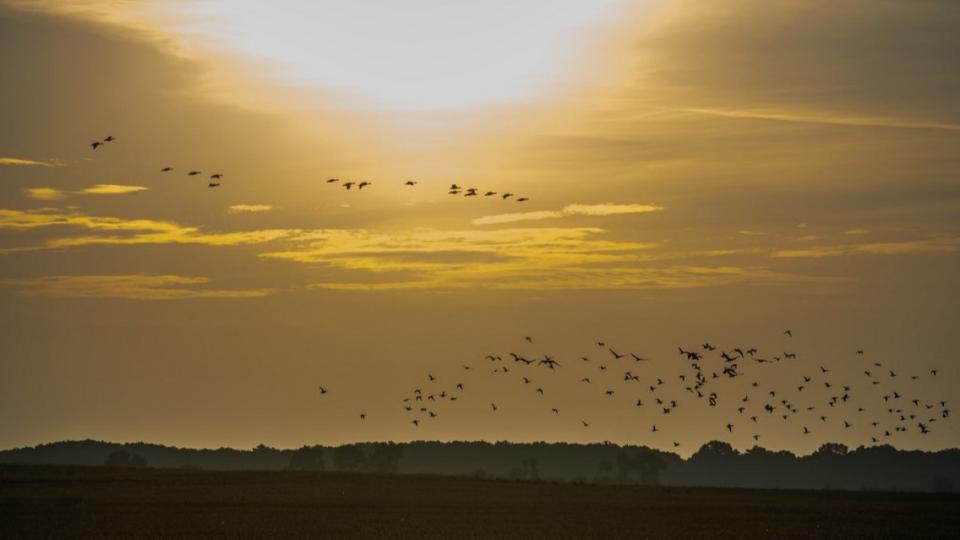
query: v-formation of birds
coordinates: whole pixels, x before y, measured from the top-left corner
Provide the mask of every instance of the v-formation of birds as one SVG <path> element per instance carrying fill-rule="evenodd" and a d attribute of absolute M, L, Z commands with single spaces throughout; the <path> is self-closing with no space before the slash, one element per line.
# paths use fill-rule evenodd
<path fill-rule="evenodd" d="M 440 376 L 430 371 L 422 383 L 400 399 L 411 426 L 418 427 L 423 422 L 457 412 L 457 402 L 471 391 L 482 392 L 477 376 L 494 377 L 494 384 L 515 389 L 530 399 L 533 406 L 588 429 L 595 422 L 580 412 L 583 401 L 559 403 L 552 399 L 551 388 L 558 382 L 554 377 L 566 377 L 582 386 L 587 399 L 619 400 L 623 406 L 636 410 L 644 432 L 676 434 L 686 427 L 671 424 L 671 412 L 681 407 L 697 407 L 720 410 L 727 418 L 720 427 L 729 434 L 744 431 L 757 442 L 775 422 L 809 437 L 830 423 L 868 438 L 870 444 L 879 444 L 906 432 L 931 433 L 933 425 L 951 418 L 947 400 L 925 397 L 922 380 L 937 377 L 938 369 L 904 376 L 879 362 L 864 361 L 859 374 L 838 376 L 827 364 L 805 361 L 794 351 L 763 354 L 755 347 L 720 348 L 707 341 L 696 347 L 678 347 L 678 357 L 658 361 L 596 341 L 597 354 L 563 362 L 550 355 L 531 355 L 515 352 L 485 355 L 483 368 L 463 363 L 461 371 Z M 765 383 L 763 370 L 780 368 L 788 364 L 801 374 L 794 379 L 775 386 Z M 514 419 L 514 413 L 489 400 L 488 413 Z M 788 346 L 794 342 L 791 330 L 783 332 Z M 527 347 L 535 341 L 529 335 L 523 339 Z M 858 349 L 852 357 L 863 358 L 864 352 Z M 360 414 L 361 420 L 368 418 L 365 412 Z"/>
<path fill-rule="evenodd" d="M 348 192 L 355 186 L 359 192 L 374 183 L 370 181 L 342 181 L 338 178 L 331 178 L 325 181 L 329 184 L 340 183 Z M 458 195 L 462 193 L 464 197 L 474 197 L 479 195 L 480 188 L 464 188 L 455 183 L 448 188 L 449 195 Z M 519 197 L 510 192 L 499 193 L 487 190 L 482 195 L 486 197 L 498 196 L 505 201 L 511 198 L 518 202 L 525 202 L 530 199 L 526 197 Z M 220 173 L 214 173 L 209 175 L 208 187 L 213 188 L 222 186 L 220 180 L 224 175 Z M 89 144 L 94 151 L 106 144 L 116 140 L 111 134 L 103 139 L 95 141 Z M 409 187 L 415 187 L 419 182 L 415 180 L 406 180 L 403 185 Z M 199 170 L 190 170 L 187 176 L 197 176 L 203 173 Z M 165 173 L 174 171 L 174 167 L 166 166 L 159 170 Z"/>

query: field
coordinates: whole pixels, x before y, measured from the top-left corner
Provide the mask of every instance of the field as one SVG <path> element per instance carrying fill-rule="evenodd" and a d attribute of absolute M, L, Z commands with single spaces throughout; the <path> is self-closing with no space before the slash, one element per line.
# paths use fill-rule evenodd
<path fill-rule="evenodd" d="M 816 492 L 578 485 L 422 476 L 387 476 L 335 473 L 285 472 L 220 472 L 173 470 L 145 470 L 68 467 L 0 466 L 0 537 L 161 537 L 176 536 L 395 537 L 440 538 L 463 537 L 571 537 L 628 538 L 660 537 L 747 538 L 951 537 L 960 529 L 960 495 L 845 492 Z"/>

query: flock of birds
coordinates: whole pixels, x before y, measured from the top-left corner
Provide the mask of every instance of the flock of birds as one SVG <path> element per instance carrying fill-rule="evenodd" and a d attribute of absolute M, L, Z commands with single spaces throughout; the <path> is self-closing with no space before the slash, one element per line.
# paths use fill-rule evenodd
<path fill-rule="evenodd" d="M 946 400 L 925 398 L 918 383 L 922 377 L 938 377 L 937 368 L 905 376 L 879 362 L 864 362 L 856 381 L 846 368 L 843 375 L 826 365 L 802 362 L 796 352 L 784 351 L 764 355 L 755 347 L 720 348 L 707 341 L 694 348 L 678 347 L 679 360 L 656 361 L 633 352 L 619 350 L 602 341 L 595 342 L 599 356 L 562 361 L 548 354 L 533 356 L 517 352 L 485 355 L 486 376 L 500 378 L 492 383 L 501 389 L 512 386 L 553 416 L 570 415 L 584 428 L 590 428 L 594 421 L 578 412 L 585 404 L 582 399 L 560 404 L 552 396 L 560 393 L 570 400 L 571 392 L 554 392 L 560 384 L 574 382 L 582 387 L 584 399 L 613 400 L 646 415 L 649 433 L 674 433 L 691 428 L 670 423 L 679 407 L 715 409 L 727 418 L 720 427 L 730 434 L 744 430 L 757 442 L 775 421 L 807 437 L 830 423 L 844 430 L 863 428 L 874 445 L 912 430 L 926 436 L 937 421 L 945 421 L 951 414 Z M 455 413 L 455 403 L 466 395 L 468 388 L 482 386 L 473 374 L 483 372 L 475 365 L 463 364 L 461 374 L 441 377 L 427 372 L 422 384 L 412 388 L 400 401 L 414 428 L 442 414 Z M 791 365 L 798 374 L 777 377 L 782 383 L 774 386 L 763 381 L 771 380 L 762 370 Z M 489 414 L 504 414 L 503 408 L 494 401 L 489 401 Z M 865 351 L 856 349 L 854 359 L 862 359 Z M 532 336 L 523 338 L 527 346 L 534 343 Z M 792 331 L 785 330 L 785 339 L 792 340 Z M 366 420 L 367 412 L 360 412 L 359 419 Z M 324 395 L 330 391 L 321 385 L 320 392 Z M 674 449 L 681 444 L 673 440 Z"/>
<path fill-rule="evenodd" d="M 359 192 L 374 183 L 370 181 L 342 181 L 338 178 L 331 178 L 326 180 L 326 184 L 339 184 L 349 191 L 355 186 Z M 464 188 L 455 183 L 450 185 L 448 191 L 449 195 L 458 195 L 462 193 L 464 197 L 471 197 L 480 196 L 480 188 Z M 498 196 L 503 200 L 507 200 L 511 198 L 518 202 L 528 202 L 528 197 L 518 196 L 510 192 L 500 193 L 488 190 L 483 193 L 484 198 Z M 214 173 L 209 176 L 208 187 L 213 188 L 222 186 L 220 180 L 224 175 L 220 173 Z M 117 139 L 112 136 L 108 136 L 103 139 L 92 142 L 90 146 L 95 150 Z M 406 180 L 403 185 L 409 187 L 416 187 L 420 183 L 415 180 Z M 190 170 L 187 176 L 196 176 L 203 173 L 199 170 Z M 165 166 L 160 171 L 164 173 L 172 172 L 174 168 L 170 166 Z"/>
<path fill-rule="evenodd" d="M 465 188 L 455 183 L 450 185 L 448 190 L 448 194 L 453 195 L 459 195 L 462 193 L 464 197 L 473 197 L 480 196 L 480 188 Z M 338 178 L 329 178 L 325 183 L 332 184 L 338 183 L 346 189 L 351 190 L 355 185 L 359 191 L 373 184 L 369 181 L 342 181 Z M 530 199 L 526 197 L 517 197 L 514 193 L 508 192 L 501 193 L 487 190 L 483 194 L 484 197 L 493 197 L 498 196 L 504 200 L 512 198 L 518 202 L 525 202 Z M 408 180 L 404 182 L 404 186 L 410 187 L 414 187 L 420 183 L 415 180 Z"/>
<path fill-rule="evenodd" d="M 876 444 L 899 434 L 915 430 L 923 435 L 930 433 L 933 424 L 951 417 L 946 400 L 926 400 L 909 384 L 921 379 L 919 373 L 904 377 L 878 362 L 865 363 L 859 381 L 838 380 L 831 368 L 818 364 L 788 386 L 774 387 L 761 383 L 761 378 L 754 377 L 741 395 L 732 395 L 731 384 L 753 374 L 746 366 L 773 366 L 798 363 L 797 353 L 787 351 L 764 357 L 756 347 L 736 347 L 721 349 L 706 341 L 696 348 L 677 347 L 681 362 L 656 362 L 632 352 L 621 352 L 601 341 L 596 341 L 602 360 L 581 355 L 576 368 L 549 355 L 535 356 L 510 352 L 505 356 L 490 354 L 484 358 L 492 367 L 489 377 L 512 378 L 536 400 L 549 401 L 552 395 L 550 384 L 542 382 L 541 373 L 548 372 L 555 376 L 572 372 L 575 381 L 586 388 L 602 387 L 602 392 L 592 392 L 597 399 L 618 399 L 625 394 L 631 407 L 650 413 L 660 420 L 650 418 L 650 432 L 663 432 L 673 411 L 680 407 L 722 408 L 731 415 L 723 427 L 728 433 L 747 428 L 755 442 L 761 438 L 762 427 L 772 419 L 791 425 L 805 436 L 813 434 L 820 426 L 833 421 L 845 429 L 868 425 L 871 443 Z M 412 416 L 410 423 L 414 426 L 438 417 L 444 405 L 458 401 L 469 385 L 457 379 L 446 389 L 437 377 L 428 372 L 424 385 L 415 388 L 402 399 L 403 410 Z M 480 197 L 482 189 L 451 184 L 447 193 L 467 197 Z M 369 181 L 342 181 L 331 177 L 325 182 L 360 191 L 373 184 Z M 525 202 L 530 199 L 510 193 L 487 190 L 482 196 Z M 117 140 L 111 135 L 89 144 L 94 151 Z M 208 188 L 220 187 L 223 173 L 209 174 Z M 543 405 L 554 415 L 561 415 L 559 404 Z M 585 429 L 593 424 L 586 418 L 576 418 Z M 490 402 L 490 413 L 501 413 L 497 403 Z M 462 365 L 464 373 L 476 372 L 472 365 Z M 201 170 L 188 170 L 187 176 L 203 175 Z M 406 180 L 404 186 L 414 187 L 419 183 L 415 180 Z M 932 369 L 923 376 L 936 377 L 939 371 Z M 164 166 L 161 173 L 174 172 L 174 167 Z M 794 334 L 786 329 L 782 334 L 789 340 Z M 326 387 L 320 386 L 321 396 L 330 393 Z M 529 336 L 523 339 L 530 346 L 534 341 Z M 863 357 L 864 350 L 856 350 L 856 357 Z M 656 366 L 656 373 L 647 373 L 650 366 Z M 368 414 L 361 412 L 359 418 L 364 421 Z M 878 399 L 869 403 L 871 392 Z"/>

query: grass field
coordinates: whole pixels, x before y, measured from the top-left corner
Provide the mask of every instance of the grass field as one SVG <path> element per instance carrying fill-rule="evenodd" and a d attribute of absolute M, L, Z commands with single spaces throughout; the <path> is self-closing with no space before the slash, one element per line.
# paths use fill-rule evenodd
<path fill-rule="evenodd" d="M 284 472 L 225 472 L 30 466 L 0 466 L 0 537 L 165 537 L 169 536 L 346 537 L 517 537 L 567 537 L 632 538 L 659 537 L 746 538 L 954 537 L 960 529 L 960 495 L 782 491 L 577 485 L 421 476 L 386 476 L 334 473 Z"/>

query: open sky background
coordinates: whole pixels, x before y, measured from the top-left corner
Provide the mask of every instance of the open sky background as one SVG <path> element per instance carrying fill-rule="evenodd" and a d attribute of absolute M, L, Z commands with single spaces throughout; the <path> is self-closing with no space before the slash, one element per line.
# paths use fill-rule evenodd
<path fill-rule="evenodd" d="M 651 358 L 644 376 L 675 373 L 678 346 L 755 347 L 767 355 L 794 350 L 797 362 L 750 373 L 772 387 L 791 387 L 799 376 L 829 364 L 837 380 L 860 384 L 865 363 L 880 362 L 906 375 L 939 369 L 938 377 L 922 377 L 909 392 L 933 401 L 957 396 L 960 294 L 960 4 L 952 0 L 448 1 L 0 0 L 0 448 L 81 437 L 208 447 L 337 443 L 365 440 L 446 439 L 612 441 L 686 450 L 715 437 L 748 448 L 751 431 L 724 429 L 728 414 L 689 402 L 652 434 L 648 414 L 578 387 L 581 354 L 602 358 L 596 340 Z M 555 355 L 568 371 L 547 383 L 551 401 L 570 413 L 555 416 L 515 380 L 490 378 L 485 354 Z M 414 429 L 399 404 L 430 373 L 473 390 L 437 418 Z M 860 421 L 855 431 L 826 425 L 812 438 L 779 426 L 765 427 L 763 445 L 807 453 L 828 439 L 858 445 L 870 440 Z M 933 449 L 960 445 L 959 427 L 944 421 L 927 436 L 911 431 L 893 441 L 899 447 Z M 529 197 L 528 202 L 447 195 L 450 183 Z M 325 182 L 330 177 L 374 182 L 361 192 Z M 222 187 L 207 189 L 207 174 L 223 172 Z M 864 390 L 856 399 L 879 409 L 879 399 Z M 118 139 L 95 151 L 88 144 L 109 135 Z"/>

